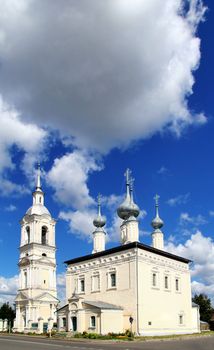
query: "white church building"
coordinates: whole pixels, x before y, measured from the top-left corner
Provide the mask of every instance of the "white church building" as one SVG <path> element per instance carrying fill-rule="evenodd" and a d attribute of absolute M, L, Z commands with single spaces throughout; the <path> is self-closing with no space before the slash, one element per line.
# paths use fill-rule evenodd
<path fill-rule="evenodd" d="M 20 223 L 21 225 L 21 234 L 19 266 L 19 286 L 18 293 L 15 300 L 16 308 L 16 318 L 13 331 L 23 332 L 35 331 L 41 333 L 48 328 L 52 328 L 54 322 L 56 322 L 56 311 L 58 303 L 56 285 L 56 263 L 55 254 L 56 250 L 55 241 L 55 227 L 56 221 L 52 218 L 50 213 L 44 205 L 44 194 L 41 188 L 40 177 L 40 168 L 38 171 L 36 188 L 33 194 L 33 205 L 28 209 Z"/>
<path fill-rule="evenodd" d="M 93 250 L 91 254 L 74 258 L 65 262 L 67 266 L 66 277 L 66 295 L 67 305 L 57 310 L 58 303 L 56 286 L 55 231 L 55 221 L 44 204 L 44 194 L 41 187 L 40 178 L 40 169 L 38 169 L 36 188 L 33 194 L 33 204 L 27 211 L 21 221 L 21 234 L 19 266 L 19 289 L 15 300 L 16 308 L 16 318 L 13 331 L 22 332 L 34 331 L 39 333 L 52 328 L 57 321 L 59 331 L 80 332 L 86 331 L 102 334 L 121 332 L 130 329 L 137 335 L 179 334 L 200 332 L 199 310 L 196 304 L 192 305 L 191 297 L 190 260 L 164 251 L 164 236 L 162 230 L 163 223 L 158 212 L 159 207 L 158 196 L 156 196 L 156 215 L 152 222 L 152 246 L 146 245 L 139 241 L 139 235 L 138 218 L 140 211 L 133 199 L 133 182 L 130 176 L 130 170 L 126 171 L 126 193 L 124 201 L 117 210 L 118 215 L 123 221 L 120 228 L 121 245 L 110 249 L 105 249 L 106 234 L 104 230 L 106 219 L 101 213 L 100 197 L 98 200 L 98 214 L 93 223 L 95 227 L 93 234 Z"/>
<path fill-rule="evenodd" d="M 126 194 L 124 202 L 120 205 L 117 211 L 118 215 L 123 221 L 120 228 L 121 245 L 110 249 L 105 249 L 105 239 L 106 235 L 104 228 L 106 221 L 105 217 L 101 215 L 100 200 L 98 198 L 98 215 L 94 222 L 95 230 L 93 234 L 93 250 L 91 254 L 74 258 L 65 262 L 67 266 L 66 277 L 66 294 L 67 304 L 57 311 L 58 323 L 58 329 L 74 332 L 95 332 L 101 334 L 106 334 L 110 332 L 123 332 L 129 328 L 138 335 L 148 335 L 179 334 L 200 332 L 199 311 L 197 305 L 192 304 L 191 295 L 190 260 L 164 251 L 164 237 L 161 229 L 163 224 L 158 211 L 159 207 L 158 196 L 155 197 L 156 203 L 156 215 L 152 222 L 152 246 L 146 245 L 139 241 L 139 230 L 137 217 L 139 216 L 140 211 L 133 199 L 132 181 L 129 169 L 126 173 Z"/>

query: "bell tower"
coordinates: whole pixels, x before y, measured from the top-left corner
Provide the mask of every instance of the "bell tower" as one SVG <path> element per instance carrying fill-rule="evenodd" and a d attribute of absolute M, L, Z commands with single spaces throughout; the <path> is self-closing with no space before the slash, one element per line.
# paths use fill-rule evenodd
<path fill-rule="evenodd" d="M 50 213 L 44 205 L 44 193 L 41 187 L 40 170 L 40 166 L 38 166 L 37 178 L 35 191 L 33 193 L 33 202 L 31 207 L 29 208 L 20 222 L 21 226 L 21 234 L 19 266 L 19 287 L 17 296 L 15 300 L 16 306 L 16 320 L 14 326 L 15 331 L 28 331 L 33 330 L 39 332 L 43 332 L 47 326 L 56 322 L 56 317 L 55 313 L 58 303 L 56 287 L 56 261 L 55 254 L 56 250 L 55 241 L 55 229 L 56 221 L 52 218 Z"/>

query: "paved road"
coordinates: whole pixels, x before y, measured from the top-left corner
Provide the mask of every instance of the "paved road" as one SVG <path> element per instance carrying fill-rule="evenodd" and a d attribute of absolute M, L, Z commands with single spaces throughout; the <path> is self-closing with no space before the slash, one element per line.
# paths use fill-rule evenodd
<path fill-rule="evenodd" d="M 71 349 L 76 350 L 107 350 L 113 348 L 117 350 L 175 350 L 214 350 L 214 337 L 205 337 L 192 339 L 159 341 L 137 342 L 121 342 L 117 343 L 95 342 L 61 341 L 38 338 L 16 336 L 0 336 L 0 349 L 3 350 L 61 350 L 63 349 L 67 350 Z"/>

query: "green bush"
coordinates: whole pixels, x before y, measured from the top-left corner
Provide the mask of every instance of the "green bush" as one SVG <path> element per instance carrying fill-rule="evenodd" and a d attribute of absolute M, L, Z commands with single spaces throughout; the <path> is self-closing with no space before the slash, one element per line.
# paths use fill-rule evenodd
<path fill-rule="evenodd" d="M 88 336 L 89 339 L 98 339 L 99 337 L 100 336 L 96 333 L 89 333 Z"/>
<path fill-rule="evenodd" d="M 77 338 L 82 338 L 83 337 L 82 333 L 77 332 L 77 333 L 74 334 L 74 337 Z"/>

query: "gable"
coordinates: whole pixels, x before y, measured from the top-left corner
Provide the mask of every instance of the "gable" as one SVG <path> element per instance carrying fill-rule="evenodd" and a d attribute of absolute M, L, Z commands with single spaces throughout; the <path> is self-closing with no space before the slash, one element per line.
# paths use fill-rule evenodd
<path fill-rule="evenodd" d="M 24 301 L 28 299 L 27 295 L 25 293 L 21 292 L 19 292 L 16 297 L 15 300 L 16 301 Z"/>
<path fill-rule="evenodd" d="M 56 303 L 57 302 L 58 304 L 59 300 L 60 299 L 58 299 L 49 293 L 48 292 L 44 292 L 46 293 L 43 293 L 36 297 L 35 299 L 42 302 L 52 302 Z"/>

